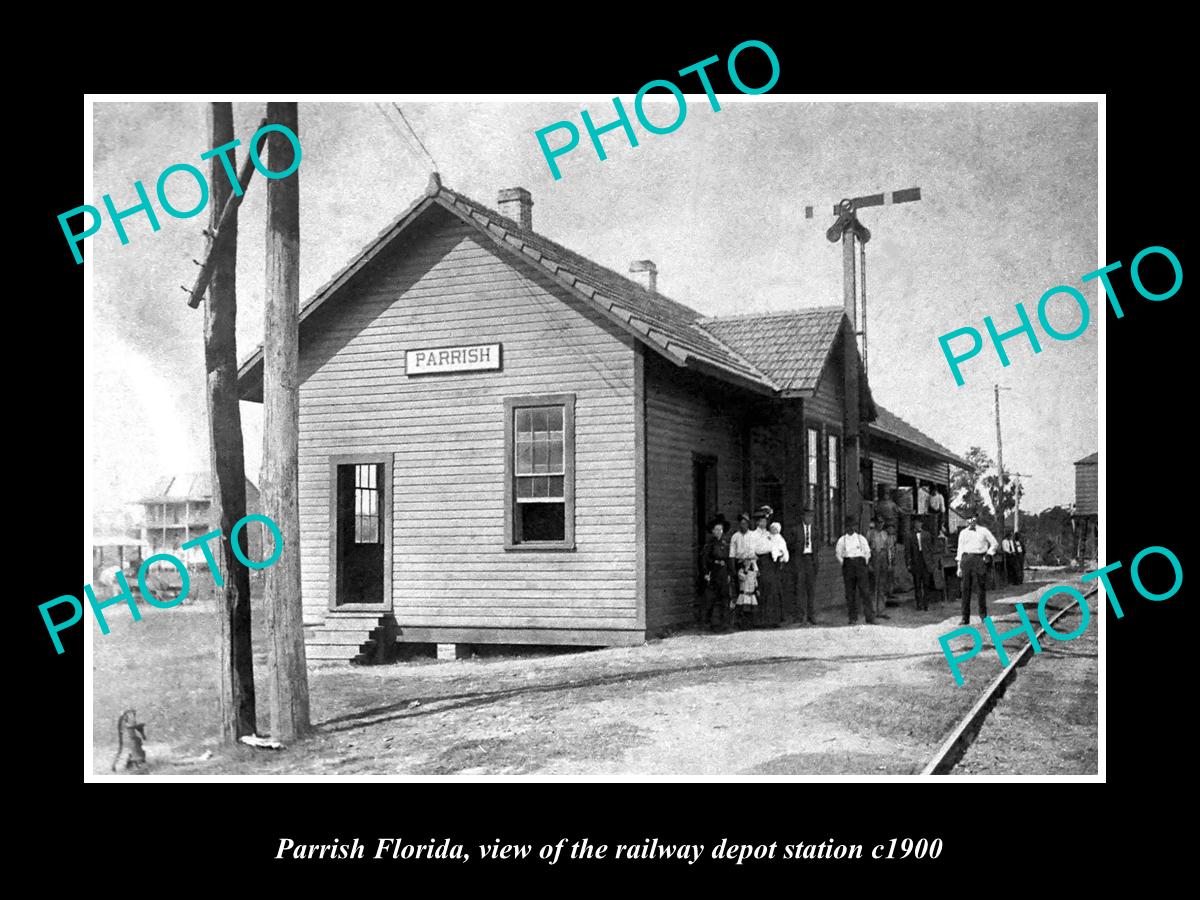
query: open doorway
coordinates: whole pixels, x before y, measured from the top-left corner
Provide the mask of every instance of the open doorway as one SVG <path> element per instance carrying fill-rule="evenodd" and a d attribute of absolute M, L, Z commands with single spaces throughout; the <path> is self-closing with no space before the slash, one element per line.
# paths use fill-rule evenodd
<path fill-rule="evenodd" d="M 703 548 L 710 520 L 717 515 L 718 507 L 717 482 L 717 458 L 712 456 L 693 454 L 693 494 L 694 516 L 693 539 L 693 558 L 696 562 L 698 579 L 702 579 L 701 549 Z"/>
<path fill-rule="evenodd" d="M 390 506 L 390 465 L 384 460 L 364 459 L 336 463 L 335 520 L 332 563 L 335 575 L 331 601 L 333 607 L 372 605 L 378 607 L 391 606 L 387 584 L 388 546 L 391 537 Z"/>

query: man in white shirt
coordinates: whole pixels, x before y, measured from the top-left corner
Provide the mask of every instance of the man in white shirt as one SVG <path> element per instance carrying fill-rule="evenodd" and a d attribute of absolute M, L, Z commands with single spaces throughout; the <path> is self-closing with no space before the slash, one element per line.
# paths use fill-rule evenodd
<path fill-rule="evenodd" d="M 967 526 L 959 533 L 957 552 L 957 573 L 961 581 L 962 615 L 962 624 L 969 624 L 971 595 L 977 585 L 979 598 L 979 609 L 981 620 L 987 616 L 986 601 L 986 589 L 987 557 L 994 556 L 999 546 L 995 538 L 987 528 L 978 524 L 976 511 L 971 509 L 966 512 Z"/>
<path fill-rule="evenodd" d="M 930 495 L 928 502 L 928 511 L 933 514 L 934 520 L 932 530 L 932 534 L 940 534 L 945 518 L 945 514 L 946 508 L 944 499 L 938 489 L 934 487 Z"/>
<path fill-rule="evenodd" d="M 1012 532 L 1008 531 L 1001 541 L 1000 558 L 1005 579 L 1008 584 L 1018 584 L 1018 579 L 1015 571 L 1016 561 L 1016 554 L 1015 543 L 1012 536 Z"/>
<path fill-rule="evenodd" d="M 928 513 L 929 496 L 929 491 L 924 482 L 921 482 L 918 488 L 916 500 L 917 512 L 918 516 L 924 516 Z"/>
<path fill-rule="evenodd" d="M 838 539 L 835 549 L 835 556 L 841 566 L 849 621 L 851 625 L 857 624 L 859 602 L 864 611 L 867 624 L 875 624 L 875 613 L 869 592 L 869 580 L 867 564 L 871 556 L 871 550 L 866 537 L 858 533 L 852 517 L 848 517 L 844 535 Z"/>
<path fill-rule="evenodd" d="M 738 519 L 738 531 L 732 535 L 729 544 L 730 558 L 732 562 L 731 571 L 731 577 L 735 577 L 742 561 L 754 557 L 754 553 L 749 549 L 750 517 L 748 513 L 743 512 Z"/>
<path fill-rule="evenodd" d="M 815 615 L 815 586 L 818 563 L 818 549 L 816 531 L 813 522 L 813 510 L 811 506 L 805 506 L 803 513 L 803 522 L 798 531 L 796 552 L 797 570 L 797 603 L 799 614 L 811 625 L 818 625 Z"/>

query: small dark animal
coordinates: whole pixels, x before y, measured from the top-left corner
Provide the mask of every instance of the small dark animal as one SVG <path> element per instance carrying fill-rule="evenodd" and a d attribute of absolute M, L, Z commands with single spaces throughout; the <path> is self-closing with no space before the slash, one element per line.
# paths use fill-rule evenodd
<path fill-rule="evenodd" d="M 148 763 L 142 746 L 145 739 L 145 723 L 138 723 L 135 709 L 128 709 L 117 719 L 118 749 L 112 765 L 112 771 L 116 771 L 123 756 L 125 761 L 123 769 L 144 770 Z"/>

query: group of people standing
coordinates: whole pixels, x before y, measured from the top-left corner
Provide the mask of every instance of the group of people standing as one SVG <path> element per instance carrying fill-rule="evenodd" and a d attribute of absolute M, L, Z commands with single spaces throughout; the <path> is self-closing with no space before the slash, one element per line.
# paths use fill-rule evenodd
<path fill-rule="evenodd" d="M 792 555 L 771 507 L 763 506 L 752 516 L 745 512 L 739 516 L 737 530 L 727 537 L 728 524 L 724 516 L 718 516 L 709 523 L 710 532 L 702 552 L 704 588 L 697 610 L 697 622 L 716 632 L 751 627 L 779 627 L 790 619 L 784 599 L 785 567 L 792 562 Z M 805 598 L 803 615 L 810 624 L 816 624 L 814 608 L 814 585 L 818 550 L 812 522 L 812 511 L 807 507 L 799 534 L 796 563 L 800 594 Z"/>
<path fill-rule="evenodd" d="M 918 487 L 916 510 L 895 502 L 894 494 L 881 491 L 867 534 L 861 534 L 851 516 L 833 551 L 841 570 L 849 624 L 856 624 L 861 611 L 868 625 L 887 618 L 886 602 L 895 592 L 897 554 L 903 553 L 904 568 L 912 577 L 916 610 L 928 610 L 931 596 L 942 602 L 948 600 L 951 569 L 959 580 L 964 623 L 968 623 L 971 597 L 978 594 L 981 619 L 986 615 L 986 594 L 990 572 L 1000 571 L 1008 584 L 1023 582 L 1024 544 L 1019 533 L 1007 532 L 1001 543 L 978 520 L 974 510 L 966 510 L 967 523 L 959 532 L 952 550 L 943 495 L 922 485 Z M 791 552 L 770 506 L 763 506 L 752 515 L 743 512 L 732 535 L 724 515 L 712 519 L 702 554 L 703 589 L 696 606 L 697 622 L 716 632 L 749 627 L 778 627 L 790 620 L 817 624 L 814 607 L 818 549 L 811 507 L 804 508 L 804 522 L 797 531 L 795 552 Z M 786 567 L 791 563 L 796 573 L 796 604 L 785 602 Z M 903 542 L 897 541 L 900 528 L 905 528 Z"/>

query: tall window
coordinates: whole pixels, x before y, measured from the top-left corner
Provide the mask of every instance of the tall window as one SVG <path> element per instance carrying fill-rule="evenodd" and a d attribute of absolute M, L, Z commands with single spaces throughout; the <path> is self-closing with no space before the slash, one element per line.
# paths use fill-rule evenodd
<path fill-rule="evenodd" d="M 378 472 L 377 464 L 355 465 L 355 544 L 381 544 L 379 521 L 380 523 Z"/>
<path fill-rule="evenodd" d="M 516 547 L 561 549 L 573 548 L 574 534 L 573 520 L 574 410 L 574 395 L 556 395 L 551 397 L 513 398 L 506 400 L 508 423 L 506 465 L 507 493 L 511 500 L 506 521 L 506 545 L 511 549 Z"/>
<path fill-rule="evenodd" d="M 814 508 L 814 515 L 819 519 L 814 524 L 818 525 L 816 533 L 820 535 L 819 520 L 820 498 L 819 487 L 819 474 L 820 470 L 819 459 L 820 439 L 818 431 L 813 428 L 808 428 L 806 448 L 807 456 L 807 491 L 806 502 Z"/>
<path fill-rule="evenodd" d="M 828 466 L 826 505 L 827 537 L 832 543 L 842 531 L 842 490 L 839 476 L 841 456 L 839 450 L 840 441 L 837 435 L 829 434 L 827 438 L 827 468 Z"/>
<path fill-rule="evenodd" d="M 759 508 L 766 505 L 771 507 L 777 516 L 784 516 L 783 489 L 783 482 L 774 468 L 770 460 L 755 460 L 753 468 L 753 482 L 752 507 Z"/>

